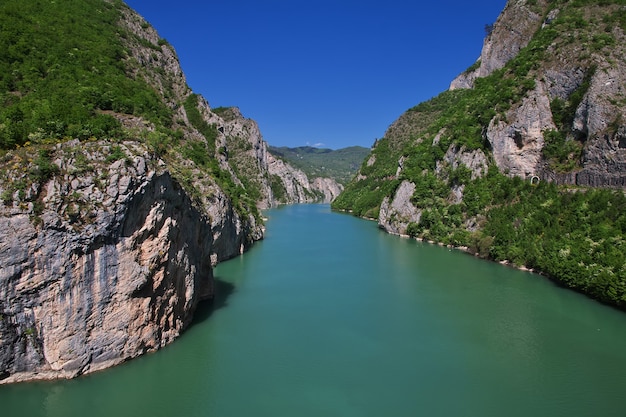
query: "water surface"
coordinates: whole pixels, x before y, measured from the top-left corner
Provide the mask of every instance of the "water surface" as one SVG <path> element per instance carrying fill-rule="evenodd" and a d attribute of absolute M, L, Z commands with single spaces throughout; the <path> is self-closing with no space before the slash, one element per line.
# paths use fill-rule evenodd
<path fill-rule="evenodd" d="M 192 327 L 178 341 L 163 350 L 100 373 L 69 381 L 0 386 L 0 407 L 2 416 L 217 416 L 221 417 L 342 416 L 626 416 L 626 315 L 557 286 L 539 276 L 473 258 L 462 253 L 385 234 L 374 223 L 331 212 L 327 205 L 299 205 L 268 211 L 267 237 L 249 252 L 215 268 L 221 294 L 215 309 L 203 304 Z"/>

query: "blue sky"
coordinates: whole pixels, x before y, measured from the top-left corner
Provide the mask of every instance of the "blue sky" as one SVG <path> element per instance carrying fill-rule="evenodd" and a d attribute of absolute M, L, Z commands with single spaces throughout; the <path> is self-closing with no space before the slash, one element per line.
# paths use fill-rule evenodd
<path fill-rule="evenodd" d="M 409 108 L 446 90 L 454 77 L 472 64 L 480 54 L 487 24 L 493 23 L 506 4 L 505 0 L 471 2 L 454 0 L 424 3 L 410 0 L 361 1 L 345 0 L 206 0 L 126 0 L 127 4 L 147 19 L 175 48 L 190 87 L 207 99 L 212 107 L 237 106 L 245 116 L 258 122 L 265 141 L 274 146 L 321 146 L 336 149 L 352 145 L 371 146 L 377 138 L 381 138 L 390 124 Z"/>

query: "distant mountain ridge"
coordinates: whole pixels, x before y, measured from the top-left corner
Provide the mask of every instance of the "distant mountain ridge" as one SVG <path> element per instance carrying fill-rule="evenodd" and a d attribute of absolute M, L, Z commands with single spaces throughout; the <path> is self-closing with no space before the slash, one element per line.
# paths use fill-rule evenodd
<path fill-rule="evenodd" d="M 292 147 L 276 147 L 269 145 L 269 152 L 275 156 L 284 160 L 293 166 L 298 168 L 305 172 L 309 178 L 326 177 L 331 178 L 343 185 L 347 184 L 354 176 L 371 149 L 358 146 L 348 147 L 335 150 L 330 149 L 307 146 L 291 148 Z"/>

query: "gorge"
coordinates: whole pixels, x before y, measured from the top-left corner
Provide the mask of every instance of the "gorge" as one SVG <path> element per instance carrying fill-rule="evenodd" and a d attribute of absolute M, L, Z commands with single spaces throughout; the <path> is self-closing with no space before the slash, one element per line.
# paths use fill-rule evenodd
<path fill-rule="evenodd" d="M 332 177 L 311 177 L 269 149 L 256 122 L 243 116 L 237 107 L 211 107 L 206 99 L 190 90 L 173 48 L 143 18 L 119 0 L 89 0 L 79 3 L 6 0 L 0 7 L 4 35 L 1 39 L 0 191 L 0 383 L 78 377 L 165 347 L 189 327 L 201 301 L 217 296 L 213 268 L 248 251 L 266 236 L 262 211 L 281 205 L 332 201 L 332 208 L 376 220 L 383 231 L 452 246 L 462 246 L 482 257 L 540 271 L 559 283 L 623 310 L 626 303 L 624 152 L 624 57 L 626 6 L 620 1 L 509 1 L 488 35 L 480 59 L 452 82 L 450 90 L 407 111 L 378 139 L 356 175 L 345 187 Z M 608 401 L 608 416 L 615 408 L 611 389 L 623 386 L 623 380 L 612 374 L 611 383 L 597 401 Z M 324 252 L 323 242 L 303 247 L 305 260 Z M 508 338 L 527 328 L 514 321 L 504 324 Z M 613 333 L 623 329 L 620 317 L 606 312 Z M 530 308 L 541 322 L 542 309 L 525 300 L 520 316 Z M 443 307 L 438 305 L 424 317 L 436 322 Z M 370 295 L 353 303 L 374 304 L 376 297 Z M 394 246 L 399 239 L 389 236 L 379 242 Z M 329 257 L 328 269 L 346 260 Z M 465 282 L 456 281 L 448 290 L 467 288 Z M 388 278 L 386 271 L 377 269 L 373 279 Z M 572 361 L 583 361 L 586 354 L 573 352 Z M 362 254 L 352 256 L 349 265 L 357 265 Z M 340 294 L 349 307 L 351 291 Z M 601 354 L 622 360 L 613 350 Z M 601 377 L 585 368 L 595 382 Z M 624 347 L 617 335 L 613 347 Z M 593 356 L 592 347 L 580 351 Z M 469 376 L 479 372 L 472 364 Z"/>

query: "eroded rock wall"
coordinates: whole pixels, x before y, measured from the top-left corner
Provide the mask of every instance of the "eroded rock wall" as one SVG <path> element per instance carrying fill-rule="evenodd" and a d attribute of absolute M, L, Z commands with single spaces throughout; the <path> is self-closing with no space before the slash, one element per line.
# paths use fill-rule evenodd
<path fill-rule="evenodd" d="M 543 21 L 543 12 L 549 2 L 545 0 L 534 1 L 531 6 L 527 0 L 516 0 L 507 2 L 506 6 L 491 28 L 484 41 L 480 56 L 475 65 L 467 71 L 461 74 L 451 82 L 450 89 L 467 88 L 472 88 L 476 78 L 484 77 L 505 66 L 507 62 L 514 58 L 519 52 L 523 48 L 528 44 L 535 32 L 541 25 Z"/>
<path fill-rule="evenodd" d="M 198 209 L 178 183 L 168 173 L 150 169 L 145 156 L 137 156 L 120 161 L 93 175 L 82 175 L 81 181 L 69 174 L 55 178 L 47 183 L 39 198 L 45 208 L 40 214 L 17 203 L 3 209 L 4 216 L 0 217 L 0 235 L 4 236 L 0 246 L 0 341 L 0 374 L 4 383 L 30 379 L 67 378 L 101 369 L 163 346 L 175 339 L 190 322 L 198 301 L 212 295 L 211 255 L 215 250 L 211 215 Z"/>
<path fill-rule="evenodd" d="M 525 178 L 535 177 L 557 183 L 597 187 L 626 187 L 626 147 L 625 130 L 626 110 L 623 104 L 626 93 L 626 69 L 617 63 L 626 60 L 626 34 L 619 26 L 603 25 L 591 18 L 594 14 L 611 13 L 611 9 L 595 9 L 590 6 L 578 15 L 587 19 L 585 28 L 592 28 L 603 35 L 585 33 L 561 33 L 546 47 L 545 56 L 530 73 L 534 78 L 534 88 L 530 89 L 519 103 L 514 103 L 510 109 L 492 119 L 485 133 L 485 138 L 491 146 L 495 162 L 501 172 Z M 450 89 L 473 88 L 476 78 L 488 76 L 514 58 L 537 35 L 550 30 L 565 31 L 563 24 L 556 24 L 563 12 L 559 7 L 545 1 L 532 2 L 519 0 L 509 1 L 494 25 L 491 33 L 486 37 L 480 59 L 471 71 L 463 73 L 452 82 Z M 560 131 L 567 139 L 581 148 L 580 155 L 572 155 L 573 168 L 564 168 L 546 158 L 543 153 L 547 132 Z M 578 93 L 583 98 L 577 102 L 567 126 L 558 125 L 563 116 L 553 113 L 552 103 L 556 100 L 571 104 L 571 98 Z M 603 36 L 611 40 L 609 46 L 589 45 L 588 38 L 598 39 Z M 618 13 L 621 6 L 614 5 L 613 12 Z"/>

